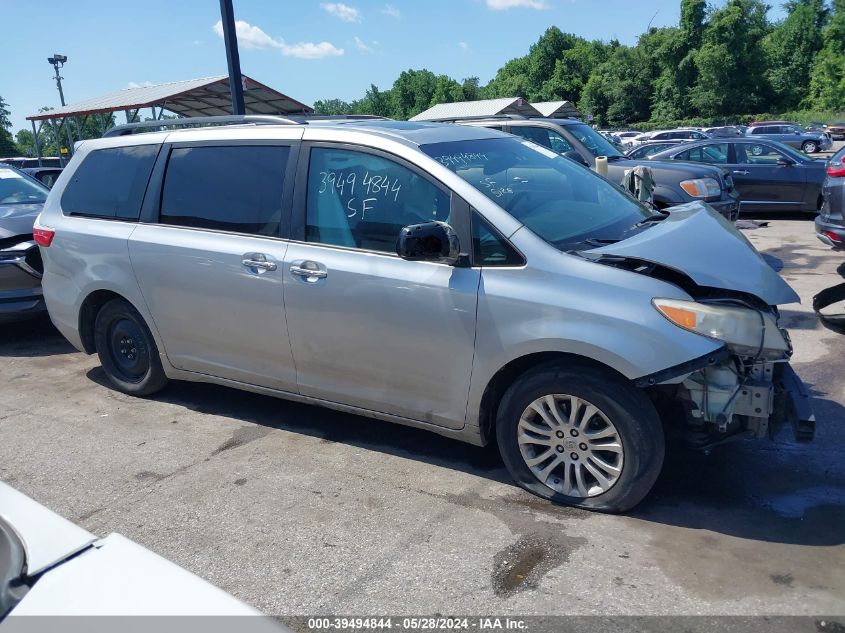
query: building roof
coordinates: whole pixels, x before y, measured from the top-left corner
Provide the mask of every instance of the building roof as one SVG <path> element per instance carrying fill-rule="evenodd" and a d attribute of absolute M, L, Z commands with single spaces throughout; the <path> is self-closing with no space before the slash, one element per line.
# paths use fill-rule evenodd
<path fill-rule="evenodd" d="M 528 116 L 541 116 L 539 112 L 529 103 L 525 99 L 518 97 L 505 98 L 438 104 L 409 119 L 413 121 L 428 121 L 449 120 L 461 118 L 494 116 L 498 115 L 517 114 Z"/>
<path fill-rule="evenodd" d="M 68 116 L 82 116 L 156 106 L 180 115 L 190 117 L 232 115 L 231 98 L 227 75 L 216 76 L 154 85 L 127 88 L 26 117 L 32 121 L 64 118 Z M 311 113 L 313 109 L 244 75 L 244 99 L 246 114 L 278 114 Z"/>
<path fill-rule="evenodd" d="M 536 109 L 545 117 L 549 118 L 570 117 L 581 117 L 582 115 L 573 102 L 566 100 L 561 101 L 539 102 L 530 104 Z"/>

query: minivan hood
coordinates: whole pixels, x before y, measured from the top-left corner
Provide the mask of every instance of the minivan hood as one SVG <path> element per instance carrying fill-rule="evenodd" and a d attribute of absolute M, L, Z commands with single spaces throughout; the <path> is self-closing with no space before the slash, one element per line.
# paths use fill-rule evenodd
<path fill-rule="evenodd" d="M 628 239 L 583 252 L 584 257 L 596 259 L 603 255 L 633 258 L 665 266 L 684 273 L 700 286 L 745 292 L 755 296 L 771 305 L 800 302 L 799 296 L 763 258 L 743 234 L 707 204 L 697 201 L 667 209 L 668 217 Z"/>

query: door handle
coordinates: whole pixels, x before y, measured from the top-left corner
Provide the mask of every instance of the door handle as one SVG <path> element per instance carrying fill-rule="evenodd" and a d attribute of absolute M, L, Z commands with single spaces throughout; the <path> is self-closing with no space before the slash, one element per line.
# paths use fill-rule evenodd
<path fill-rule="evenodd" d="M 747 175 L 749 174 L 749 171 L 745 170 L 734 170 L 733 172 L 734 174 Z"/>
<path fill-rule="evenodd" d="M 247 253 L 243 255 L 242 265 L 249 268 L 273 271 L 277 269 L 277 263 L 267 260 L 267 256 L 262 253 Z"/>
<path fill-rule="evenodd" d="M 292 275 L 300 276 L 306 278 L 322 279 L 327 277 L 327 272 L 322 270 L 306 268 L 292 264 L 290 271 Z"/>

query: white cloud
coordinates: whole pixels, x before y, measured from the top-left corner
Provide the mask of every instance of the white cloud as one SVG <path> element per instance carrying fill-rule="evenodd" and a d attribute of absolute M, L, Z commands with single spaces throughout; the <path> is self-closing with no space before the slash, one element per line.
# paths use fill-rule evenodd
<path fill-rule="evenodd" d="M 276 48 L 281 49 L 284 44 L 282 40 L 276 40 L 270 36 L 259 27 L 251 25 L 245 21 L 237 20 L 235 23 L 237 38 L 239 46 L 248 49 L 259 49 Z M 224 37 L 222 21 L 220 19 L 213 27 L 214 32 L 220 37 Z"/>
<path fill-rule="evenodd" d="M 370 54 L 374 52 L 374 48 L 368 45 L 362 40 L 359 37 L 355 36 L 354 39 L 355 44 L 358 49 L 359 50 L 364 53 Z M 375 42 L 372 43 L 375 44 Z"/>
<path fill-rule="evenodd" d="M 547 9 L 548 6 L 544 0 L 486 0 L 486 7 L 495 11 L 507 10 L 513 8 L 527 8 L 540 10 L 541 9 Z"/>
<path fill-rule="evenodd" d="M 361 22 L 362 18 L 360 12 L 355 8 L 342 3 L 328 2 L 330 3 L 322 3 L 321 7 L 330 14 L 345 22 Z"/>
<path fill-rule="evenodd" d="M 319 43 L 303 42 L 291 45 L 283 44 L 282 49 L 282 53 L 287 56 L 291 56 L 303 59 L 317 59 L 336 56 L 341 56 L 345 53 L 344 49 L 335 47 L 333 44 L 324 41 Z"/>
<path fill-rule="evenodd" d="M 386 4 L 381 11 L 384 14 L 390 17 L 397 19 L 401 19 L 401 13 L 398 8 L 390 4 Z"/>
<path fill-rule="evenodd" d="M 154 84 L 153 83 L 149 81 L 144 81 L 143 83 L 139 83 L 131 81 L 127 84 L 127 88 L 132 89 L 136 88 L 153 86 Z"/>
<path fill-rule="evenodd" d="M 238 20 L 235 24 L 237 37 L 239 46 L 246 49 L 279 49 L 283 55 L 304 59 L 317 59 L 327 57 L 344 55 L 344 50 L 326 41 L 317 43 L 305 42 L 289 44 L 282 39 L 276 39 L 270 36 L 260 28 L 243 21 Z M 222 21 L 218 21 L 212 28 L 219 37 L 223 38 L 223 30 Z"/>
<path fill-rule="evenodd" d="M 459 47 L 464 50 L 469 50 L 469 46 L 467 42 L 462 41 L 458 43 L 458 45 Z"/>

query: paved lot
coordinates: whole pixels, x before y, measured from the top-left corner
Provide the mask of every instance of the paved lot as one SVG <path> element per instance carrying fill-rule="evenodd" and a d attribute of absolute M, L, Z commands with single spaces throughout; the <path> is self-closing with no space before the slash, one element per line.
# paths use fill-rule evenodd
<path fill-rule="evenodd" d="M 673 450 L 654 492 L 630 517 L 606 516 L 548 505 L 513 486 L 495 454 L 415 430 L 212 386 L 176 383 L 149 401 L 130 398 L 109 389 L 95 358 L 77 353 L 44 322 L 0 330 L 0 478 L 97 534 L 122 533 L 205 578 L 269 614 L 463 613 L 468 614 L 845 614 L 845 421 L 844 336 L 821 327 L 809 307 L 811 295 L 842 280 L 845 259 L 815 241 L 810 222 L 781 220 L 746 234 L 779 265 L 804 302 L 784 310 L 796 346 L 795 367 L 812 388 L 819 425 L 816 444 L 795 446 L 786 436 L 775 442 L 728 445 L 709 457 Z"/>

